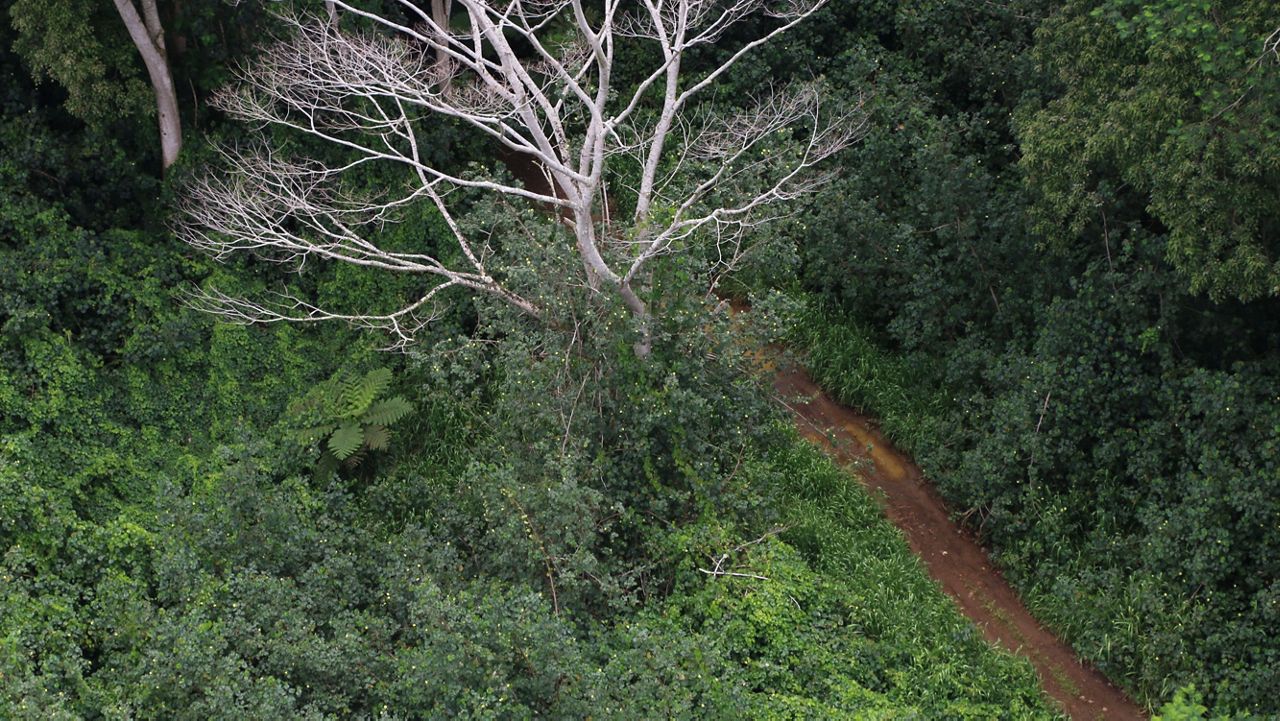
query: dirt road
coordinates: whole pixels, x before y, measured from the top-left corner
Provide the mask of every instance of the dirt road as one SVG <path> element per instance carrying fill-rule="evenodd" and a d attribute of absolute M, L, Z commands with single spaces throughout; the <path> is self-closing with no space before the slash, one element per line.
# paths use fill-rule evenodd
<path fill-rule="evenodd" d="M 896 449 L 862 416 L 828 397 L 803 370 L 792 369 L 778 373 L 774 387 L 791 411 L 802 434 L 846 466 L 880 499 L 888 518 L 904 532 L 912 550 L 924 561 L 929 573 L 957 603 L 963 613 L 977 624 L 987 639 L 1029 659 L 1037 669 L 1046 691 L 1074 721 L 1145 719 L 1145 712 L 1097 671 L 1081 663 L 1073 649 L 1040 625 L 991 563 L 983 549 L 950 519 L 945 505 L 914 463 Z"/>
<path fill-rule="evenodd" d="M 1073 650 L 1037 622 L 987 558 L 985 551 L 950 519 L 944 504 L 912 461 L 894 449 L 866 418 L 828 398 L 801 369 L 779 372 L 774 386 L 792 411 L 802 434 L 847 466 L 866 458 L 873 463 L 860 465 L 851 472 L 882 499 L 887 517 L 904 532 L 913 551 L 923 560 L 929 572 L 956 601 L 963 613 L 977 624 L 987 639 L 1032 660 L 1046 691 L 1074 721 L 1146 719 L 1144 711 L 1095 670 L 1082 664 Z M 518 179 L 532 190 L 547 192 L 551 181 L 525 156 L 508 153 L 500 158 Z"/>

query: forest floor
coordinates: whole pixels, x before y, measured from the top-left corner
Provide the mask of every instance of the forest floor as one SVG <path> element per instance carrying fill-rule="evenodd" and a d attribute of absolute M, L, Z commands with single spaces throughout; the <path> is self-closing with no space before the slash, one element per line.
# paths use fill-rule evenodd
<path fill-rule="evenodd" d="M 913 552 L 922 559 L 929 573 L 990 641 L 1029 659 L 1039 673 L 1045 690 L 1074 721 L 1145 719 L 1144 711 L 1096 670 L 1080 661 L 1073 649 L 1038 622 L 1023 604 L 1015 591 L 994 567 L 983 548 L 950 518 L 944 502 L 913 462 L 899 451 L 876 429 L 870 419 L 834 401 L 818 387 L 804 370 L 793 367 L 778 372 L 773 385 L 805 438 L 819 446 L 858 479 L 880 502 L 888 518 L 903 532 Z"/>

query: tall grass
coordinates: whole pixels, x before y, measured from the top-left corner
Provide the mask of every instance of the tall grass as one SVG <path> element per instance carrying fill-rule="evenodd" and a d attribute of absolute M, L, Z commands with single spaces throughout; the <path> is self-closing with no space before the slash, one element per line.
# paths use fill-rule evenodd
<path fill-rule="evenodd" d="M 895 353 L 878 344 L 867 328 L 829 309 L 810 303 L 789 339 L 793 347 L 803 353 L 806 366 L 817 383 L 839 401 L 878 419 L 885 434 L 897 444 L 909 451 L 917 450 L 931 425 L 946 409 L 946 396 L 939 384 L 935 362 L 918 355 L 906 355 Z"/>
<path fill-rule="evenodd" d="M 889 695 L 918 709 L 921 718 L 944 717 L 963 718 L 1054 719 L 1031 663 L 988 644 L 930 577 L 897 528 L 885 519 L 879 506 L 853 476 L 807 442 L 793 435 L 793 442 L 781 444 L 770 451 L 768 484 L 778 502 L 787 530 L 781 538 L 800 551 L 819 575 L 830 581 L 829 591 L 839 597 L 852 625 L 866 641 L 868 656 L 848 659 L 865 672 L 885 673 Z"/>

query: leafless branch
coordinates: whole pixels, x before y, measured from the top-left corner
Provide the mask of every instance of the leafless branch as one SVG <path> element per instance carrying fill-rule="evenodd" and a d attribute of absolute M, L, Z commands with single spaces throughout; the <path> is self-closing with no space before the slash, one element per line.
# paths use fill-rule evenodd
<path fill-rule="evenodd" d="M 788 530 L 789 526 L 779 526 L 771 529 L 757 538 L 740 544 L 718 556 L 708 556 L 713 563 L 712 569 L 697 569 L 702 573 L 713 576 L 723 576 L 749 578 L 760 580 L 769 580 L 768 577 L 753 573 L 737 572 L 725 570 L 724 566 L 730 557 L 750 547 L 761 543 L 775 536 Z"/>
<path fill-rule="evenodd" d="M 343 0 L 330 0 L 325 18 L 285 16 L 286 35 L 268 45 L 213 102 L 223 111 L 255 126 L 283 128 L 330 145 L 346 159 L 328 163 L 288 156 L 267 144 L 222 149 L 222 170 L 193 182 L 184 203 L 183 239 L 219 258 L 245 252 L 300 268 L 313 259 L 423 275 L 436 283 L 420 301 L 398 313 L 364 315 L 324 312 L 293 298 L 276 305 L 233 300 L 212 292 L 198 304 L 244 322 L 335 319 L 388 329 L 401 345 L 434 314 L 421 312 L 444 287 L 488 294 L 535 317 L 543 313 L 487 268 L 493 258 L 464 233 L 452 206 L 453 191 L 470 188 L 553 209 L 569 229 L 587 288 L 618 295 L 646 330 L 650 311 L 643 293 L 648 264 L 655 258 L 701 242 L 713 246 L 712 283 L 742 260 L 757 226 L 787 214 L 790 202 L 830 180 L 815 167 L 858 138 L 865 122 L 860 107 L 832 113 L 813 83 L 771 89 L 745 110 L 721 118 L 692 102 L 750 52 L 814 14 L 827 0 L 607 0 L 588 9 L 581 0 L 451 0 L 434 0 L 429 11 L 410 0 L 394 0 L 406 22 Z M 431 121 L 453 121 L 496 142 L 545 182 L 527 184 L 493 173 L 452 171 L 430 161 Z M 462 262 L 410 249 L 393 249 L 380 242 L 380 233 L 414 203 L 429 203 L 445 222 Z M 766 28 L 714 67 L 692 76 L 682 66 L 689 49 L 719 41 L 728 29 L 752 16 L 767 16 Z M 633 89 L 615 88 L 612 69 L 618 40 L 656 44 L 660 60 Z M 611 213 L 606 191 L 609 162 L 630 156 L 642 167 L 637 186 L 611 188 L 632 194 L 634 216 L 622 220 Z M 374 193 L 355 193 L 349 176 L 370 163 L 401 169 L 405 181 Z M 636 350 L 647 354 L 647 338 Z"/>

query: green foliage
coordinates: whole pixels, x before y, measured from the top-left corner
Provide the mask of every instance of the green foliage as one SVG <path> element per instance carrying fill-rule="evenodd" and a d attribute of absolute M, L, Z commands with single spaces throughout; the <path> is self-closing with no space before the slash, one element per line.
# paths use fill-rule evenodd
<path fill-rule="evenodd" d="M 0 705 L 17 718 L 677 717 L 720 718 L 1048 718 L 1031 667 L 991 649 L 931 582 L 861 487 L 781 426 L 743 356 L 738 324 L 678 291 L 707 258 L 654 266 L 654 357 L 637 364 L 627 312 L 543 284 L 537 269 L 572 268 L 573 257 L 515 243 L 512 223 L 562 233 L 552 219 L 475 200 L 460 220 L 504 261 L 505 280 L 548 310 L 558 328 L 535 329 L 486 299 L 456 304 L 417 350 L 375 361 L 371 343 L 343 329 L 222 326 L 175 303 L 174 288 L 210 282 L 230 292 L 264 290 L 275 271 L 249 259 L 224 268 L 182 255 L 164 230 L 163 187 L 138 171 L 130 142 L 65 115 L 59 94 L 29 85 L 21 62 L 5 50 L 0 143 Z M 771 238 L 757 267 L 729 282 L 736 293 L 786 285 L 797 260 L 809 299 L 791 338 L 834 393 L 880 416 L 986 539 L 1033 606 L 1098 666 L 1171 718 L 1277 713 L 1280 435 L 1274 392 L 1280 336 L 1272 293 L 1274 61 L 1253 52 L 1267 23 L 1264 3 L 1073 3 L 1041 24 L 1047 3 L 830 3 L 823 15 L 726 80 L 719 101 L 735 102 L 773 78 L 821 76 L 849 104 L 866 91 L 873 132 L 847 155 L 839 180 Z M 109 9 L 12 3 L 17 39 L 30 66 L 72 60 L 47 72 L 90 112 L 138 69 Z M 199 99 L 264 28 L 256 10 L 213 4 L 168 17 L 178 82 Z M 386 307 L 416 289 L 412 277 L 385 284 L 358 269 L 309 266 L 295 279 L 301 290 L 335 307 Z M 383 233 L 392 248 L 421 249 L 440 238 L 439 217 L 414 207 Z M 312 473 L 299 433 L 337 466 L 391 445 L 397 450 L 362 465 L 359 485 Z M 454 130 L 444 125 L 425 151 L 463 166 Z M 369 168 L 352 182 L 369 191 L 397 181 Z M 730 52 L 742 38 L 728 37 L 708 54 Z M 751 333 L 777 339 L 771 323 Z"/>
<path fill-rule="evenodd" d="M 1273 490 L 1280 481 L 1271 451 L 1280 441 L 1280 425 L 1268 379 L 1276 372 L 1274 360 L 1254 355 L 1250 332 L 1273 336 L 1267 325 L 1219 313 L 1212 322 L 1186 299 L 1172 270 L 1161 265 L 1159 244 L 1138 230 L 1128 236 L 1113 228 L 1114 258 L 1097 260 L 1038 314 L 1026 340 L 996 345 L 978 334 L 930 355 L 885 352 L 850 322 L 817 314 L 799 335 L 816 375 L 844 400 L 882 415 L 886 431 L 912 448 L 930 476 L 998 550 L 997 557 L 1040 617 L 1054 625 L 1103 671 L 1126 683 L 1153 704 L 1183 683 L 1210 689 L 1215 709 L 1269 713 L 1278 642 L 1274 627 L 1276 520 L 1280 515 Z M 951 399 L 943 403 L 935 390 L 940 375 Z"/>
<path fill-rule="evenodd" d="M 823 595 L 842 607 L 860 632 L 830 658 L 817 648 L 810 651 L 814 663 L 831 663 L 823 673 L 834 679 L 850 678 L 875 679 L 868 687 L 911 704 L 917 713 L 926 718 L 1049 718 L 1039 699 L 1039 684 L 1029 664 L 991 655 L 983 639 L 924 575 L 918 559 L 909 553 L 899 532 L 884 519 L 878 506 L 852 478 L 807 444 L 794 443 L 777 447 L 770 465 L 760 469 L 785 505 L 783 518 L 789 529 L 782 536 L 804 554 L 834 593 Z M 811 627 L 818 634 L 840 614 L 829 608 L 818 611 Z M 965 693 L 960 691 L 961 677 L 973 672 L 986 680 Z M 891 597 L 883 592 L 886 588 L 898 589 Z M 890 664 L 896 669 L 892 674 L 883 670 Z"/>
<path fill-rule="evenodd" d="M 791 339 L 795 346 L 805 350 L 804 364 L 822 387 L 844 403 L 875 416 L 891 439 L 908 449 L 913 449 L 927 437 L 929 423 L 945 412 L 947 400 L 942 393 L 934 389 L 938 382 L 937 371 L 929 367 L 936 362 L 925 354 L 900 355 L 889 352 L 876 342 L 867 330 L 833 312 L 810 307 L 797 325 Z"/>
<path fill-rule="evenodd" d="M 1209 709 L 1202 704 L 1203 698 L 1194 685 L 1188 685 L 1178 690 L 1171 701 L 1160 708 L 1160 712 L 1152 717 L 1153 721 L 1198 721 L 1206 719 L 1213 721 L 1229 721 L 1230 717 L 1223 715 L 1209 716 Z"/>
<path fill-rule="evenodd" d="M 502 345 L 465 341 L 447 352 L 423 356 L 399 377 L 432 400 L 433 423 L 404 435 L 398 461 L 358 487 L 306 479 L 304 459 L 261 422 L 259 430 L 173 462 L 149 500 L 138 499 L 101 523 L 79 521 L 69 543 L 43 561 L 5 531 L 2 699 L 6 706 L 73 718 L 111 712 L 138 718 L 325 718 L 384 714 L 401 716 L 794 718 L 861 713 L 987 718 L 1049 718 L 1030 667 L 992 650 L 928 580 L 902 541 L 856 484 L 772 421 L 749 382 L 721 385 L 736 374 L 701 353 L 710 343 L 672 332 L 654 351 L 662 365 L 633 366 L 624 323 L 618 338 L 566 356 L 545 355 L 545 338 L 508 337 Z M 324 396 L 335 413 L 375 414 L 389 375 L 336 374 Z M 768 577 L 767 582 L 709 577 L 707 555 L 724 553 L 780 523 L 787 539 L 747 545 L 728 562 Z M 603 415 L 561 390 L 606 373 L 590 402 L 607 404 Z M 597 430 L 563 446 L 566 411 L 577 406 L 572 428 Z M 416 452 L 446 442 L 454 454 Z M 696 329 L 705 317 L 675 315 Z M 727 338 L 719 358 L 736 359 Z M 624 433 L 600 434 L 624 419 Z M 255 374 L 228 372 L 243 383 Z"/>
<path fill-rule="evenodd" d="M 38 80 L 51 79 L 67 91 L 66 109 L 72 114 L 89 122 L 99 124 L 126 116 L 144 116 L 154 112 L 154 99 L 142 73 L 136 49 L 113 5 L 91 0 L 74 0 L 52 3 L 29 0 L 14 0 L 8 7 L 8 14 L 17 33 L 14 49 L 26 59 Z"/>
<path fill-rule="evenodd" d="M 4 29 L 0 34 L 4 55 L 11 51 L 23 61 L 5 81 L 16 85 L 29 77 L 39 85 L 38 101 L 63 111 L 87 125 L 87 134 L 100 136 L 91 143 L 94 154 L 117 142 L 128 148 L 135 176 L 142 159 L 157 157 L 154 124 L 142 122 L 155 114 L 155 100 L 142 60 L 113 4 L 88 0 L 68 0 L 53 3 L 25 0 L 5 2 Z M 230 79 L 235 62 L 272 31 L 273 22 L 264 6 L 254 3 L 187 3 L 158 1 L 157 6 L 166 37 L 167 56 L 187 129 L 199 129 L 209 114 L 203 99 Z M 69 182 L 62 189 L 82 192 L 93 189 L 91 181 Z M 106 203 L 96 209 L 108 213 L 116 210 Z M 139 179 L 127 179 L 130 186 Z"/>
<path fill-rule="evenodd" d="M 1060 245 L 1070 245 L 1086 229 L 1093 233 L 1103 223 L 1148 218 L 1168 229 L 1167 258 L 1186 278 L 1192 291 L 1206 293 L 1215 299 L 1252 299 L 1280 293 L 1280 254 L 1275 242 L 1280 206 L 1273 189 L 1280 170 L 1280 81 L 1274 49 L 1263 44 L 1275 29 L 1274 7 L 1269 2 L 1113 2 L 1070 2 L 1040 31 L 1037 60 L 1062 85 L 1062 94 L 1046 103 L 1032 103 L 1020 111 L 1019 135 L 1025 154 L 1022 163 L 1037 192 L 1037 229 Z"/>
<path fill-rule="evenodd" d="M 954 506 L 998 550 L 998 559 L 1035 608 L 1099 667 L 1153 706 L 1194 682 L 1217 713 L 1273 714 L 1279 641 L 1273 629 L 1278 475 L 1269 451 L 1278 443 L 1273 388 L 1280 334 L 1272 288 L 1275 200 L 1271 138 L 1276 124 L 1274 54 L 1260 55 L 1275 22 L 1259 3 L 1080 3 L 1058 9 L 1030 35 L 1041 8 L 1012 9 L 1021 19 L 971 9 L 960 24 L 950 3 L 907 4 L 890 20 L 891 8 L 865 8 L 881 32 L 874 42 L 851 42 L 827 72 L 838 87 L 876 86 L 871 135 L 848 155 L 842 177 L 793 227 L 813 311 L 795 335 L 814 374 L 836 395 L 881 417 L 887 433 L 911 449 Z M 1002 51 L 988 54 L 970 42 L 986 33 Z M 1011 84 L 995 93 L 982 69 Z M 903 42 L 908 27 L 923 44 Z"/>
<path fill-rule="evenodd" d="M 868 136 L 845 154 L 843 170 L 828 192 L 817 196 L 793 232 L 802 259 L 804 285 L 822 295 L 825 303 L 858 309 L 860 321 L 910 350 L 925 350 L 957 341 L 993 322 L 1002 326 L 1026 312 L 1022 292 L 1048 282 L 1026 253 L 1022 197 L 1007 168 L 1007 110 L 987 106 L 965 113 L 947 114 L 930 73 L 899 56 L 874 47 L 853 47 L 832 82 L 852 92 L 873 83 L 876 91 L 868 103 L 872 121 Z"/>
<path fill-rule="evenodd" d="M 391 383 L 392 371 L 383 367 L 361 374 L 342 369 L 327 381 L 314 387 L 302 398 L 292 403 L 288 409 L 286 423 L 293 428 L 294 437 L 305 443 L 320 442 L 322 450 L 317 468 L 321 479 L 342 464 L 351 467 L 359 466 L 367 451 L 385 451 L 390 445 L 390 427 L 412 413 L 413 405 L 401 395 L 380 399 Z"/>

